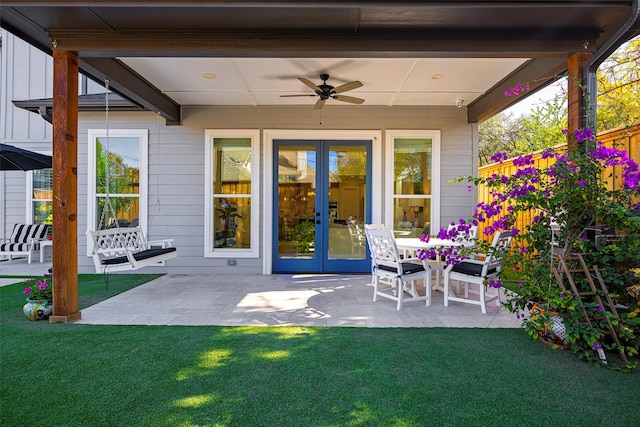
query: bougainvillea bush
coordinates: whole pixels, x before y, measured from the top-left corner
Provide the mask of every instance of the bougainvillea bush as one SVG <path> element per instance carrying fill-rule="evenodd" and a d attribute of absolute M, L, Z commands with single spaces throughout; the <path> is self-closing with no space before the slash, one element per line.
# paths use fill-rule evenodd
<path fill-rule="evenodd" d="M 640 266 L 640 172 L 636 163 L 622 150 L 603 146 L 588 129 L 580 129 L 574 134 L 578 149 L 567 152 L 548 149 L 542 153 L 542 159 L 554 157 L 556 162 L 545 168 L 536 167 L 532 155 L 524 155 L 514 160 L 516 172 L 508 176 L 496 175 L 485 178 L 460 178 L 476 186 L 481 185 L 488 189 L 493 201 L 477 205 L 473 218 L 461 221 L 457 226 L 463 228 L 482 222 L 492 223 L 484 228 L 485 236 L 479 236 L 478 245 L 487 249 L 489 235 L 502 230 L 511 230 L 514 236 L 511 251 L 503 256 L 502 265 L 517 272 L 518 279 L 510 286 L 513 292 L 507 292 L 506 308 L 523 317 L 524 328 L 537 339 L 543 321 L 532 322 L 527 314 L 534 303 L 543 303 L 562 318 L 572 350 L 581 357 L 591 361 L 601 361 L 602 349 L 622 351 L 628 356 L 637 355 L 640 339 L 640 309 L 636 290 L 639 280 L 633 269 Z M 560 287 L 552 270 L 557 264 L 557 253 L 568 255 L 582 253 L 589 266 L 598 265 L 620 321 L 606 304 L 600 304 L 591 296 L 576 297 Z M 525 212 L 533 214 L 533 221 L 523 230 L 515 229 L 517 216 Z M 609 338 L 605 315 L 614 325 L 621 341 L 620 347 Z M 457 249 L 448 254 L 447 263 L 457 263 L 465 249 Z M 586 280 L 580 280 L 575 284 L 581 292 L 591 291 Z M 584 320 L 584 310 L 599 319 L 590 323 Z M 506 161 L 506 155 L 499 153 L 492 159 L 497 162 Z M 622 180 L 622 184 L 614 188 L 612 179 Z M 635 366 L 635 361 L 622 366 L 630 369 Z M 496 280 L 490 286 L 499 287 L 503 284 Z M 608 296 L 601 291 L 602 301 Z"/>

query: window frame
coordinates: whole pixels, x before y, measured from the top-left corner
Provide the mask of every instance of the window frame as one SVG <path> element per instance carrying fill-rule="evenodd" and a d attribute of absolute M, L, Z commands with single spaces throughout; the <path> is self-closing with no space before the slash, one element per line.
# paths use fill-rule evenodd
<path fill-rule="evenodd" d="M 260 129 L 205 129 L 205 194 L 204 209 L 205 213 L 204 230 L 204 258 L 259 258 L 259 253 L 260 201 L 259 197 L 261 185 L 260 178 Z M 251 218 L 250 225 L 251 229 L 250 248 L 214 248 L 213 232 L 214 228 L 214 198 L 221 195 L 213 193 L 213 145 L 216 138 L 239 138 L 251 140 L 251 192 L 249 197 L 251 205 Z"/>
<path fill-rule="evenodd" d="M 427 199 L 431 199 L 431 208 L 430 225 L 432 234 L 440 229 L 440 213 L 441 197 L 440 193 L 441 169 L 441 131 L 437 130 L 387 130 L 385 136 L 386 155 L 385 186 L 385 226 L 392 230 L 394 226 L 394 208 L 396 195 L 394 191 L 395 147 L 395 139 L 430 139 L 432 143 L 432 169 L 431 184 L 432 190 L 430 195 L 398 195 L 398 198 L 406 198 Z"/>
<path fill-rule="evenodd" d="M 138 195 L 139 211 L 139 225 L 144 234 L 147 235 L 148 217 L 148 160 L 149 129 L 109 129 L 109 138 L 138 138 L 139 142 L 139 191 Z M 96 219 L 96 212 L 97 208 L 96 203 L 96 141 L 98 137 L 106 138 L 107 134 L 107 129 L 88 129 L 87 187 L 87 230 L 96 230 L 99 220 Z M 93 243 L 88 235 L 87 238 L 87 256 L 92 256 Z"/>

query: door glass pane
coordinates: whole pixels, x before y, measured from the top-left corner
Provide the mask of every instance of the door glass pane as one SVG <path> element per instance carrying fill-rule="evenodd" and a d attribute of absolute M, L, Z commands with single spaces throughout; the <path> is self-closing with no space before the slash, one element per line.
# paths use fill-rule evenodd
<path fill-rule="evenodd" d="M 315 237 L 316 187 L 316 175 L 317 167 L 315 146 L 300 146 L 291 147 L 280 146 L 278 152 L 278 258 L 314 258 L 316 242 Z"/>
<path fill-rule="evenodd" d="M 328 207 L 325 211 L 329 212 L 328 249 L 328 259 L 363 259 L 366 255 L 366 241 L 364 233 L 364 225 L 368 215 L 365 209 L 367 178 L 366 174 L 367 170 L 366 163 L 367 158 L 366 147 L 362 146 L 348 145 L 350 146 L 329 146 L 329 163 L 328 186 L 329 190 Z"/>
<path fill-rule="evenodd" d="M 417 237 L 424 233 L 429 233 L 431 216 L 432 174 L 432 140 L 428 138 L 395 138 L 394 146 L 394 230 L 397 237 Z"/>

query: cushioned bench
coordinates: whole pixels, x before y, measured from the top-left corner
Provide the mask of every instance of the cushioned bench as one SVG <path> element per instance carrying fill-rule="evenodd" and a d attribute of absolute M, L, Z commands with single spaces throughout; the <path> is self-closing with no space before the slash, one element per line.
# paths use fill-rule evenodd
<path fill-rule="evenodd" d="M 9 239 L 1 239 L 0 248 L 0 255 L 8 256 L 10 260 L 15 256 L 26 256 L 30 265 L 33 252 L 40 249 L 40 242 L 46 239 L 49 225 L 44 224 L 16 224 Z"/>

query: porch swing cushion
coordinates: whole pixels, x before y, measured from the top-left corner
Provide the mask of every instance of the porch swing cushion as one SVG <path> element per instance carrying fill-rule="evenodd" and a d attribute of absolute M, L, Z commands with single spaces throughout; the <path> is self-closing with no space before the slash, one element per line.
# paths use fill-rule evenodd
<path fill-rule="evenodd" d="M 166 248 L 154 248 L 131 254 L 136 261 L 141 261 L 171 253 L 176 251 L 176 247 L 170 247 Z M 103 265 L 113 265 L 129 263 L 129 258 L 125 255 L 119 257 L 104 259 L 101 261 Z"/>

